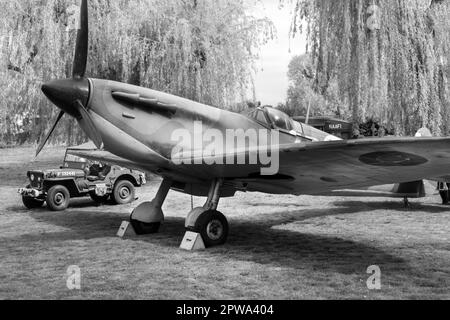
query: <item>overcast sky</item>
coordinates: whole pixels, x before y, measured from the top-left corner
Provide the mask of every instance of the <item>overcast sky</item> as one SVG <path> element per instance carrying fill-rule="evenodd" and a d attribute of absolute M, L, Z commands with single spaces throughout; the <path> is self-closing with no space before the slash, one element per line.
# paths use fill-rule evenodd
<path fill-rule="evenodd" d="M 287 74 L 289 62 L 293 56 L 305 53 L 305 41 L 304 37 L 298 36 L 294 39 L 290 39 L 289 34 L 292 18 L 291 8 L 289 6 L 281 9 L 279 7 L 279 0 L 262 0 L 260 5 L 252 12 L 256 16 L 266 16 L 272 20 L 277 30 L 277 39 L 272 41 L 262 48 L 260 61 L 257 63 L 258 71 L 255 81 L 256 91 L 256 98 L 264 105 L 268 104 L 276 106 L 279 102 L 285 102 L 287 94 L 288 84 Z"/>

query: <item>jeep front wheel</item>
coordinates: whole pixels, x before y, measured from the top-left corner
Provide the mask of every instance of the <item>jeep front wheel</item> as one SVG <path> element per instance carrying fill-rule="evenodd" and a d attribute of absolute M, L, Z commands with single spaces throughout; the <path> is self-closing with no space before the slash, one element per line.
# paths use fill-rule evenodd
<path fill-rule="evenodd" d="M 118 182 L 117 182 L 114 188 L 112 195 L 112 200 L 113 200 L 115 204 L 119 204 L 119 205 L 131 203 L 135 198 L 135 190 L 134 186 L 130 181 L 126 180 L 122 180 Z"/>
<path fill-rule="evenodd" d="M 42 207 L 44 203 L 44 201 L 42 200 L 37 200 L 37 199 L 25 196 L 22 196 L 22 201 L 26 208 L 31 209 L 37 209 Z"/>
<path fill-rule="evenodd" d="M 63 186 L 58 185 L 53 187 L 48 191 L 46 200 L 48 208 L 53 211 L 62 211 L 66 210 L 69 204 L 70 200 L 70 194 L 67 188 Z"/>

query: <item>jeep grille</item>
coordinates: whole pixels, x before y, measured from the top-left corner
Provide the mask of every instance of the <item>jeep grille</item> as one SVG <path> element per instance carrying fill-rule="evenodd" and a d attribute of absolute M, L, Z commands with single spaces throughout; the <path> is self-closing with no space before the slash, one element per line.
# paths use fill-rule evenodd
<path fill-rule="evenodd" d="M 41 189 L 42 187 L 43 179 L 44 177 L 42 172 L 31 172 L 29 176 L 30 180 L 30 184 L 32 188 Z"/>

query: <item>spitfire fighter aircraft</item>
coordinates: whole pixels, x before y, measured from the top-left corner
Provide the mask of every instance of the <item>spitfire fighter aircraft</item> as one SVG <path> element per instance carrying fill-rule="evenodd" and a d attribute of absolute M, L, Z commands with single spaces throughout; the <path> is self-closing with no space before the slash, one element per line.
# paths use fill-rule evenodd
<path fill-rule="evenodd" d="M 88 1 L 83 0 L 73 67 L 73 78 L 53 81 L 43 85 L 42 91 L 61 111 L 48 135 L 42 141 L 38 149 L 38 155 L 65 113 L 76 119 L 83 130 L 96 145 L 97 151 L 73 151 L 76 155 L 151 172 L 164 178 L 153 201 L 141 204 L 132 213 L 130 221 L 138 235 L 156 232 L 164 218 L 162 206 L 169 191 L 173 190 L 207 198 L 205 206 L 192 210 L 187 216 L 185 227 L 201 234 L 207 247 L 224 244 L 228 234 L 228 222 L 224 215 L 217 210 L 220 198 L 233 196 L 237 191 L 300 195 L 319 195 L 342 189 L 354 189 L 393 183 L 414 181 L 450 174 L 448 167 L 450 160 L 450 138 L 418 138 L 342 141 L 311 127 L 294 122 L 286 115 L 275 109 L 256 109 L 246 116 L 195 102 L 176 96 L 141 87 L 107 80 L 87 78 L 85 74 L 88 55 Z"/>

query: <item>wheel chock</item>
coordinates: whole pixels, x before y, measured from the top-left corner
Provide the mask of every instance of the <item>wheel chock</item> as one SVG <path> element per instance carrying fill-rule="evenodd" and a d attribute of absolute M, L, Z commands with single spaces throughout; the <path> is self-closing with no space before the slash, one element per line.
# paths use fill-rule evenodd
<path fill-rule="evenodd" d="M 137 236 L 137 235 L 132 225 L 129 221 L 123 221 L 121 225 L 117 234 L 117 236 L 123 239 L 127 237 L 133 237 Z"/>
<path fill-rule="evenodd" d="M 189 251 L 196 251 L 205 250 L 206 248 L 203 240 L 200 234 L 195 232 L 187 231 L 180 246 L 180 250 L 181 249 Z"/>

